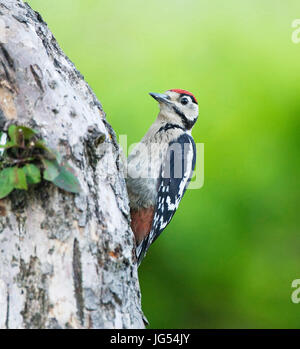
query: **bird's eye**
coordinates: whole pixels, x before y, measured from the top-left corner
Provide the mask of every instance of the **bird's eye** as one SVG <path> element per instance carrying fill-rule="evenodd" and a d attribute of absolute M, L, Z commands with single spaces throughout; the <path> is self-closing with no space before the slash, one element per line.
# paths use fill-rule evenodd
<path fill-rule="evenodd" d="M 187 97 L 183 97 L 181 100 L 181 104 L 184 105 L 188 104 L 189 101 Z"/>

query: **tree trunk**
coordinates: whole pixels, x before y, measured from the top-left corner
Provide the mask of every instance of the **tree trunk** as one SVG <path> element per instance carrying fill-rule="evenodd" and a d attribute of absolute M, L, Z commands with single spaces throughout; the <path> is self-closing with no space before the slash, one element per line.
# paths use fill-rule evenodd
<path fill-rule="evenodd" d="M 0 129 L 6 130 L 11 123 L 32 127 L 39 132 L 51 148 L 57 149 L 73 168 L 83 189 L 80 194 L 67 193 L 46 181 L 27 190 L 16 190 L 7 198 L 0 200 L 0 328 L 144 328 L 134 250 L 134 241 L 129 222 L 129 207 L 119 150 L 114 132 L 105 119 L 105 114 L 100 103 L 81 75 L 61 50 L 41 16 L 20 0 L 0 0 Z"/>

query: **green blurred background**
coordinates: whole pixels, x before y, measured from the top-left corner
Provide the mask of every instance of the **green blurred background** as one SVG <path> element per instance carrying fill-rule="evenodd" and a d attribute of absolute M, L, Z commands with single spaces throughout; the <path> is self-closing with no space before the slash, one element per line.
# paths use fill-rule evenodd
<path fill-rule="evenodd" d="M 292 42 L 292 21 L 300 16 L 300 0 L 202 0 L 147 0 L 30 0 L 29 4 L 41 13 L 63 49 L 84 76 L 102 103 L 108 119 L 118 134 L 127 134 L 129 144 L 140 140 L 158 113 L 158 107 L 148 92 L 160 92 L 172 88 L 189 89 L 199 100 L 200 118 L 193 131 L 195 141 L 205 143 L 205 184 L 201 190 L 188 190 L 174 219 L 150 250 L 139 271 L 142 293 L 143 309 L 153 328 L 300 328 L 300 305 L 291 302 L 291 281 L 300 277 L 299 193 L 300 63 L 300 45 Z"/>

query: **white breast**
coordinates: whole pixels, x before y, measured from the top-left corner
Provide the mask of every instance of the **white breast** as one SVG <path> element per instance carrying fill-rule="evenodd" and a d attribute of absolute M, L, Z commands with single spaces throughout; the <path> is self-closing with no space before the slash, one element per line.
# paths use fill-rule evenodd
<path fill-rule="evenodd" d="M 171 141 L 179 136 L 182 130 L 172 130 L 172 132 L 158 132 L 158 130 L 165 124 L 161 122 L 155 122 L 150 128 L 140 143 L 138 143 L 130 154 L 127 161 L 127 177 L 126 181 L 130 202 L 131 208 L 148 207 L 156 205 L 157 189 L 157 182 L 160 177 L 160 172 L 162 163 L 165 159 L 168 147 Z"/>

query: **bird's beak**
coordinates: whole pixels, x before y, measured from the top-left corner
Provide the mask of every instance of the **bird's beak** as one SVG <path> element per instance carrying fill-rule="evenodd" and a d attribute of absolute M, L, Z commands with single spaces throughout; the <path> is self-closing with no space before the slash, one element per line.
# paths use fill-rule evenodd
<path fill-rule="evenodd" d="M 171 103 L 170 98 L 168 95 L 159 93 L 149 93 L 150 97 L 151 96 L 160 103 L 163 102 L 161 103 L 169 104 Z"/>

